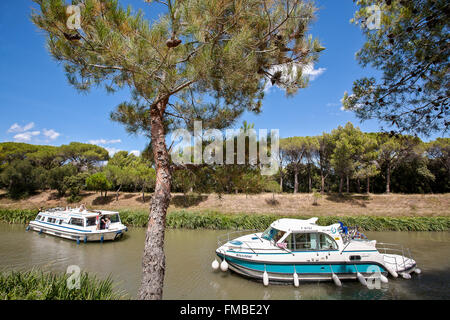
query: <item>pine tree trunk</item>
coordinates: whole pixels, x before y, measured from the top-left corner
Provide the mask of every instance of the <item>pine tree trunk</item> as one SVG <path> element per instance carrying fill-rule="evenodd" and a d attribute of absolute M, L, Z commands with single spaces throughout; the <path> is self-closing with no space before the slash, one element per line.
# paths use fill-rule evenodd
<path fill-rule="evenodd" d="M 357 192 L 360 193 L 361 193 L 360 180 L 358 177 L 357 182 Z"/>
<path fill-rule="evenodd" d="M 299 168 L 295 167 L 294 174 L 294 194 L 298 192 L 298 169 Z"/>
<path fill-rule="evenodd" d="M 389 194 L 390 192 L 390 180 L 391 170 L 390 165 L 388 165 L 387 170 L 387 176 L 386 189 L 386 193 Z"/>
<path fill-rule="evenodd" d="M 339 192 L 339 194 L 342 194 L 343 184 L 344 178 L 342 174 L 340 177 Z"/>
<path fill-rule="evenodd" d="M 366 191 L 368 195 L 370 192 L 370 178 L 371 177 L 367 176 L 367 191 Z"/>
<path fill-rule="evenodd" d="M 168 101 L 165 100 L 157 104 L 156 108 L 152 108 L 151 113 L 151 134 L 153 153 L 156 171 L 156 182 L 154 195 L 151 203 L 150 214 L 147 228 L 145 244 L 142 262 L 142 268 L 143 272 L 141 286 L 139 293 L 139 298 L 149 300 L 162 300 L 165 269 L 164 238 L 165 234 L 166 214 L 169 204 L 171 196 L 170 192 L 171 186 L 171 172 L 168 151 L 165 142 L 165 134 L 163 120 L 163 113 Z"/>
<path fill-rule="evenodd" d="M 349 192 L 349 177 L 347 174 L 346 179 L 346 190 L 348 194 Z"/>
<path fill-rule="evenodd" d="M 323 174 L 323 169 L 321 166 L 320 170 L 321 180 L 321 194 L 325 193 L 324 192 L 325 184 L 325 178 Z"/>
<path fill-rule="evenodd" d="M 121 186 L 117 189 L 116 194 L 116 203 L 118 200 L 119 196 L 119 192 L 121 189 L 122 185 L 119 185 Z"/>
<path fill-rule="evenodd" d="M 280 193 L 284 192 L 283 191 L 283 178 L 281 172 L 280 174 Z"/>
<path fill-rule="evenodd" d="M 311 171 L 309 163 L 308 166 L 308 189 L 310 194 L 312 191 L 312 186 Z"/>

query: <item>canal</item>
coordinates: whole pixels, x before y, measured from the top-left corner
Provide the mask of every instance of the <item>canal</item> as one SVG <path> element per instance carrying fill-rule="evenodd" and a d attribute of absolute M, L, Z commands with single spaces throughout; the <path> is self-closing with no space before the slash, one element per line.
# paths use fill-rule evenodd
<path fill-rule="evenodd" d="M 332 283 L 300 283 L 300 287 L 296 288 L 292 285 L 272 285 L 265 287 L 259 282 L 246 279 L 232 273 L 214 272 L 211 268 L 211 263 L 215 257 L 214 252 L 217 246 L 217 237 L 227 231 L 199 230 L 177 230 L 169 229 L 166 233 L 165 249 L 166 253 L 166 274 L 164 292 L 164 299 L 287 299 L 291 300 L 298 299 L 450 299 L 450 232 L 366 232 L 367 236 L 380 242 L 398 243 L 410 248 L 413 256 L 422 272 L 421 276 L 413 274 L 411 280 L 389 278 L 389 284 L 383 284 L 380 290 L 364 288 L 358 281 L 343 282 L 343 286 L 339 288 Z M 78 244 L 74 242 L 32 232 L 25 232 L 25 225 L 12 225 L 0 223 L 0 271 L 28 270 L 34 267 L 48 271 L 65 272 L 69 265 L 77 265 L 83 270 L 103 278 L 111 275 L 119 290 L 124 290 L 128 298 L 136 298 L 141 276 L 141 260 L 145 236 L 145 228 L 131 228 L 123 240 L 115 242 Z"/>

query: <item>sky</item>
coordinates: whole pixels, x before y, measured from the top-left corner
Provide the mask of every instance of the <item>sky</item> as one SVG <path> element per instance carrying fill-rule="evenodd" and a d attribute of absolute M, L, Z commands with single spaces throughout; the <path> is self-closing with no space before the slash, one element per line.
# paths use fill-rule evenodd
<path fill-rule="evenodd" d="M 79 93 L 68 83 L 62 66 L 52 59 L 45 47 L 45 35 L 30 22 L 31 8 L 36 6 L 31 0 L 2 0 L 0 7 L 0 142 L 11 141 L 60 146 L 74 141 L 97 144 L 105 148 L 112 154 L 120 149 L 139 154 L 148 142 L 145 137 L 128 134 L 122 125 L 110 120 L 109 115 L 119 103 L 129 100 L 130 95 L 127 89 L 113 94 L 107 94 L 104 89 L 93 89 L 88 93 Z M 322 53 L 319 61 L 311 72 L 310 84 L 308 88 L 300 90 L 294 97 L 286 97 L 284 92 L 275 86 L 267 90 L 261 114 L 257 115 L 246 113 L 235 122 L 238 129 L 244 120 L 255 125 L 255 129 L 279 129 L 280 137 L 317 135 L 331 130 L 350 121 L 366 132 L 379 131 L 382 125 L 374 120 L 362 122 L 351 112 L 342 110 L 340 101 L 346 91 L 351 91 L 353 81 L 362 77 L 376 74 L 374 70 L 361 68 L 355 58 L 355 53 L 364 45 L 364 38 L 360 29 L 349 22 L 356 8 L 352 0 L 317 0 L 317 19 L 312 26 L 310 32 L 327 48 Z M 121 0 L 118 2 L 126 7 L 129 3 L 134 9 L 143 8 L 147 20 L 155 19 L 159 13 L 142 0 Z M 442 135 L 436 134 L 423 140 L 433 139 Z"/>

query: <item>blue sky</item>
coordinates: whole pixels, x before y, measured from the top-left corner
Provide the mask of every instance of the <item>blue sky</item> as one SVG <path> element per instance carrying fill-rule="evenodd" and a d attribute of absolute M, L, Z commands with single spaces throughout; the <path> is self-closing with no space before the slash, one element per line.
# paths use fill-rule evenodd
<path fill-rule="evenodd" d="M 129 135 L 122 126 L 109 120 L 109 113 L 121 102 L 128 100 L 129 95 L 127 89 L 113 95 L 107 93 L 102 89 L 93 89 L 88 93 L 81 94 L 68 84 L 62 66 L 54 62 L 45 48 L 45 37 L 29 20 L 31 9 L 34 5 L 30 0 L 0 1 L 0 141 L 19 141 L 37 144 L 61 145 L 74 141 L 96 143 L 113 152 L 117 150 L 141 151 L 147 143 L 145 137 Z M 255 124 L 255 129 L 280 129 L 280 137 L 315 135 L 330 131 L 338 126 L 350 121 L 357 125 L 364 131 L 378 131 L 381 125 L 375 121 L 360 122 L 351 112 L 342 111 L 340 102 L 345 90 L 350 91 L 354 80 L 368 74 L 373 74 L 373 70 L 361 68 L 355 60 L 355 54 L 364 43 L 364 39 L 358 27 L 349 23 L 356 8 L 351 0 L 318 0 L 318 18 L 311 30 L 313 36 L 319 38 L 326 48 L 322 53 L 320 60 L 314 67 L 317 74 L 307 89 L 300 90 L 298 94 L 290 98 L 285 97 L 284 92 L 276 88 L 271 88 L 266 95 L 263 105 L 263 111 L 260 115 L 246 114 L 235 123 L 238 128 L 244 120 Z M 121 0 L 121 4 L 126 5 L 131 4 L 133 8 L 143 8 L 148 19 L 154 18 L 158 13 L 142 0 Z"/>

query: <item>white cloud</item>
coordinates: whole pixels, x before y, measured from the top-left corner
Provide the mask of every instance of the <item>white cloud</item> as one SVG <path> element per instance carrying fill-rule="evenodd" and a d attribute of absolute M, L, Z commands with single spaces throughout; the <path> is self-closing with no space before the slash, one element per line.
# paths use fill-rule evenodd
<path fill-rule="evenodd" d="M 33 136 L 38 136 L 40 133 L 40 131 L 28 131 L 26 132 L 20 133 L 15 135 L 14 137 L 15 141 L 20 142 L 29 142 Z"/>
<path fill-rule="evenodd" d="M 285 83 L 292 83 L 296 80 L 299 68 L 303 69 L 302 70 L 302 77 L 307 78 L 311 81 L 315 80 L 317 78 L 326 71 L 326 68 L 315 69 L 312 63 L 307 65 L 293 64 L 295 65 L 283 64 L 273 66 L 269 71 L 270 74 L 273 74 L 278 71 L 281 71 L 281 75 L 280 82 Z M 273 86 L 269 78 L 263 91 L 268 91 Z"/>
<path fill-rule="evenodd" d="M 104 150 L 105 148 L 108 152 L 110 157 L 111 157 L 116 153 L 122 150 L 120 150 L 120 149 L 112 147 L 111 148 L 109 147 L 104 147 Z"/>
<path fill-rule="evenodd" d="M 327 103 L 326 106 L 329 107 L 335 107 L 340 106 L 343 104 L 341 103 Z"/>
<path fill-rule="evenodd" d="M 89 140 L 88 143 L 93 144 L 100 145 L 100 144 L 104 145 L 107 144 L 112 144 L 121 143 L 121 139 L 114 139 L 110 140 L 102 139 L 99 139 L 95 140 Z"/>
<path fill-rule="evenodd" d="M 23 127 L 16 123 L 15 123 L 9 128 L 7 132 L 11 133 L 24 132 L 29 130 L 33 128 L 35 124 L 33 123 L 35 122 L 31 122 L 23 126 Z"/>
<path fill-rule="evenodd" d="M 121 151 L 126 151 L 121 149 L 112 147 L 104 147 L 108 152 L 110 157 L 114 156 L 114 154 Z M 141 152 L 138 150 L 132 150 L 127 152 L 130 154 L 134 154 L 136 156 L 140 156 Z"/>
<path fill-rule="evenodd" d="M 52 129 L 48 130 L 47 129 L 43 129 L 43 132 L 44 136 L 45 136 L 51 140 L 53 140 L 57 139 L 60 135 L 61 134 Z"/>
<path fill-rule="evenodd" d="M 309 80 L 312 81 L 314 80 L 326 71 L 326 68 L 324 68 L 314 69 L 314 67 L 311 63 L 310 65 L 305 66 L 303 70 L 303 75 L 309 76 Z"/>

